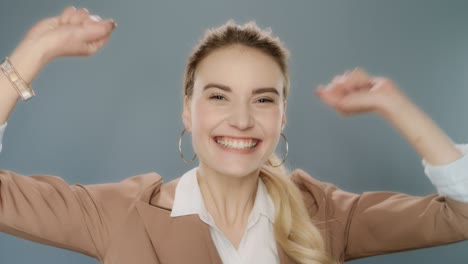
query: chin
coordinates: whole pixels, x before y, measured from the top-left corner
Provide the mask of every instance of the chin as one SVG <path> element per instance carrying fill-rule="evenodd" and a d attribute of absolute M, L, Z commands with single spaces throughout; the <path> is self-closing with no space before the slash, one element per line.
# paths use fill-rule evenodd
<path fill-rule="evenodd" d="M 254 163 L 247 164 L 235 163 L 237 162 L 225 160 L 227 161 L 211 162 L 205 163 L 204 167 L 210 170 L 223 175 L 230 177 L 237 178 L 241 178 L 252 174 L 259 170 L 261 164 L 252 164 Z"/>
<path fill-rule="evenodd" d="M 237 168 L 222 168 L 219 170 L 217 170 L 218 172 L 223 174 L 224 175 L 235 178 L 241 178 L 252 174 L 258 171 L 259 167 L 247 168 L 238 168 L 241 166 L 237 166 Z"/>

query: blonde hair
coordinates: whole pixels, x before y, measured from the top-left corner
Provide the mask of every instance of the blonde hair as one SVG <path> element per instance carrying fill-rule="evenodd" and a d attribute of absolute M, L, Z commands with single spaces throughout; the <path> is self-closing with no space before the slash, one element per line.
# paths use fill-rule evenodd
<path fill-rule="evenodd" d="M 266 187 L 275 207 L 275 220 L 274 225 L 275 239 L 288 256 L 297 263 L 304 264 L 324 264 L 333 263 L 319 229 L 313 224 L 305 206 L 300 191 L 288 177 L 288 173 L 284 165 L 275 168 L 270 164 L 279 164 L 280 160 L 274 155 L 260 168 L 260 176 Z M 241 45 L 252 48 L 271 56 L 279 66 L 284 76 L 283 96 L 286 101 L 289 90 L 289 77 L 287 59 L 289 54 L 287 50 L 278 38 L 273 36 L 270 29 L 262 30 L 253 21 L 240 26 L 232 21 L 228 21 L 227 23 L 217 28 L 208 30 L 195 48 L 190 56 L 186 67 L 184 85 L 184 95 L 191 99 L 192 96 L 196 69 L 200 62 L 213 51 L 236 45 Z"/>

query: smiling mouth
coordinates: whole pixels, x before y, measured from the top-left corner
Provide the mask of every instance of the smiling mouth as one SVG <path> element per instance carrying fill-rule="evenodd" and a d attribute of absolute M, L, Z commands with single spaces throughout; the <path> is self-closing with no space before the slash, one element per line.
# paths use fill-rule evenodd
<path fill-rule="evenodd" d="M 225 137 L 215 137 L 214 140 L 216 143 L 226 148 L 237 150 L 245 150 L 252 149 L 256 147 L 260 141 L 261 140 L 251 138 L 245 139 L 241 139 Z"/>

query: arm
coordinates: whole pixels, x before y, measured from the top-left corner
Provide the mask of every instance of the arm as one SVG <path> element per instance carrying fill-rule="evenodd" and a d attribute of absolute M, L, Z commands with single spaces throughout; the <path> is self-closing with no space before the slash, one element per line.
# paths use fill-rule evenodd
<path fill-rule="evenodd" d="M 381 89 L 393 90 L 388 93 L 389 102 L 382 105 L 379 110 L 383 117 L 390 122 L 421 156 L 424 159 L 432 165 L 442 165 L 447 164 L 461 158 L 462 154 L 440 128 L 421 110 L 403 95 L 398 92 L 394 84 L 387 80 L 378 80 Z M 383 86 L 390 86 L 388 88 Z"/>
<path fill-rule="evenodd" d="M 468 239 L 468 204 L 435 194 L 421 197 L 413 196 L 401 193 L 383 191 L 358 194 L 345 191 L 332 184 L 318 181 L 302 170 L 296 170 L 293 174 L 293 179 L 304 193 L 303 197 L 310 214 L 315 218 L 316 223 L 322 230 L 325 237 L 329 239 L 331 252 L 335 258 L 345 261 L 371 256 L 452 243 Z"/>
<path fill-rule="evenodd" d="M 468 188 L 462 184 L 468 182 L 468 156 L 463 156 L 462 149 L 458 149 L 442 131 L 388 79 L 371 77 L 361 70 L 357 69 L 333 80 L 328 86 L 318 88 L 317 95 L 327 104 L 343 115 L 350 115 L 371 112 L 376 112 L 392 124 L 423 158 L 425 171 L 439 191 L 439 195 L 416 197 L 394 192 L 367 192 L 360 195 L 346 192 L 332 186 L 325 187 L 330 207 L 334 208 L 328 219 L 343 228 L 338 227 L 331 230 L 341 230 L 332 237 L 338 236 L 343 239 L 344 258 L 348 260 L 362 257 L 445 244 L 468 239 Z"/>
<path fill-rule="evenodd" d="M 376 112 L 393 125 L 400 133 L 422 157 L 427 168 L 436 166 L 449 165 L 461 159 L 463 155 L 439 127 L 421 110 L 406 97 L 391 80 L 383 78 L 372 77 L 360 69 L 355 70 L 335 78 L 329 85 L 320 88 L 315 92 L 325 103 L 344 115 L 351 115 L 372 112 Z M 428 170 L 426 172 L 436 187 L 440 192 L 443 185 L 454 185 L 468 181 L 468 164 L 460 166 L 451 166 L 459 168 L 456 171 L 452 169 Z M 443 193 L 457 199 L 468 202 L 468 188 L 457 188 L 458 192 L 449 192 Z M 447 177 L 446 173 L 458 176 Z M 441 173 L 446 176 L 440 177 Z M 437 177 L 437 181 L 432 180 Z M 455 183 L 452 179 L 456 179 Z"/>
<path fill-rule="evenodd" d="M 457 147 L 433 121 L 420 109 L 398 91 L 393 83 L 387 80 L 379 80 L 381 86 L 390 86 L 382 89 L 390 90 L 387 97 L 391 99 L 386 101 L 379 109 L 379 113 L 390 122 L 421 156 L 426 174 L 441 195 L 445 195 L 462 202 L 468 202 L 468 158 L 461 147 Z"/>
<path fill-rule="evenodd" d="M 365 72 L 359 69 L 357 69 L 336 78 L 327 86 L 317 89 L 316 94 L 327 104 L 343 115 L 351 115 L 372 112 L 378 113 L 391 123 L 422 157 L 432 164 L 437 165 L 447 164 L 461 157 L 461 153 L 456 149 L 454 145 L 437 125 L 404 95 L 392 81 L 382 78 L 371 77 Z"/>
<path fill-rule="evenodd" d="M 457 160 L 447 165 L 443 165 L 435 166 L 428 163 L 424 160 L 421 162 L 423 163 L 426 175 L 428 176 L 433 184 L 437 189 L 440 195 L 447 196 L 459 201 L 463 202 L 468 203 L 468 181 L 467 177 L 468 165 L 468 145 L 457 145 L 457 149 L 462 152 L 464 156 Z"/>
<path fill-rule="evenodd" d="M 36 242 L 79 252 L 98 259 L 102 257 L 107 234 L 103 232 L 107 223 L 100 221 L 101 215 L 93 199 L 85 189 L 79 186 L 68 186 L 61 178 L 45 175 L 38 175 L 24 176 L 8 171 L 0 170 L 0 231 Z"/>
<path fill-rule="evenodd" d="M 77 10 L 73 7 L 68 7 L 60 16 L 47 18 L 41 21 L 32 27 L 21 42 L 10 56 L 10 60 L 13 65 L 26 84 L 30 84 L 44 66 L 55 58 L 67 56 L 88 56 L 94 54 L 106 43 L 115 27 L 114 20 L 102 20 L 98 19 L 94 16 L 90 16 L 86 9 Z M 13 110 L 18 100 L 19 95 L 1 70 L 0 73 L 0 124 L 5 123 Z"/>
<path fill-rule="evenodd" d="M 61 178 L 44 175 L 23 176 L 10 171 L 0 170 L 0 231 L 31 240 L 80 252 L 101 259 L 103 254 L 107 239 L 107 229 L 111 223 L 102 216 L 110 214 L 99 206 L 101 202 L 85 186 L 69 186 Z M 57 57 L 89 55 L 93 54 L 106 43 L 114 27 L 113 21 L 105 21 L 91 18 L 87 10 L 69 7 L 59 16 L 45 19 L 34 25 L 11 55 L 10 60 L 25 83 L 29 85 L 42 68 L 50 61 Z M 19 96 L 7 77 L 0 70 L 0 141 L 3 134 L 7 120 L 18 100 Z M 99 187 L 96 193 L 101 193 Z"/>
<path fill-rule="evenodd" d="M 31 83 L 44 66 L 55 58 L 66 56 L 88 56 L 94 54 L 106 43 L 115 27 L 114 20 L 102 20 L 98 19 L 94 16 L 90 16 L 86 9 L 77 10 L 73 7 L 68 7 L 60 16 L 47 18 L 39 22 L 31 28 L 24 38 L 10 56 L 10 60 L 19 75 L 28 86 Z M 5 74 L 0 69 L 0 150 L 6 123 L 20 96 Z"/>
<path fill-rule="evenodd" d="M 149 188 L 154 192 L 158 192 L 163 179 L 158 175 L 153 173 L 134 176 L 118 183 L 87 185 L 69 185 L 61 178 L 48 175 L 38 175 L 24 176 L 10 171 L 0 170 L 0 231 L 25 239 L 43 244 L 75 251 L 96 258 L 102 262 L 105 258 L 107 249 L 110 244 L 112 234 L 122 228 L 122 224 L 127 218 L 136 199 Z"/>
<path fill-rule="evenodd" d="M 335 209 L 333 219 L 340 219 L 345 226 L 344 234 L 344 256 L 345 260 L 422 248 L 452 243 L 468 239 L 468 204 L 435 194 L 422 197 L 417 197 L 395 192 L 366 192 L 359 195 L 350 193 L 334 188 L 330 188 L 329 196 Z M 352 201 L 352 206 L 348 208 L 343 208 L 343 204 Z"/>

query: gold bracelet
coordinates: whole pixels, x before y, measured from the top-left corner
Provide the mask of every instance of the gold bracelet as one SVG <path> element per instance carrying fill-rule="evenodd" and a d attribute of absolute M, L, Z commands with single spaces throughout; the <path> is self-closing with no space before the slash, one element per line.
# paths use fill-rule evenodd
<path fill-rule="evenodd" d="M 5 59 L 0 66 L 0 67 L 9 80 L 13 86 L 17 91 L 21 97 L 24 102 L 32 97 L 36 95 L 35 94 L 32 88 L 26 84 L 11 63 L 8 57 L 5 58 Z"/>

